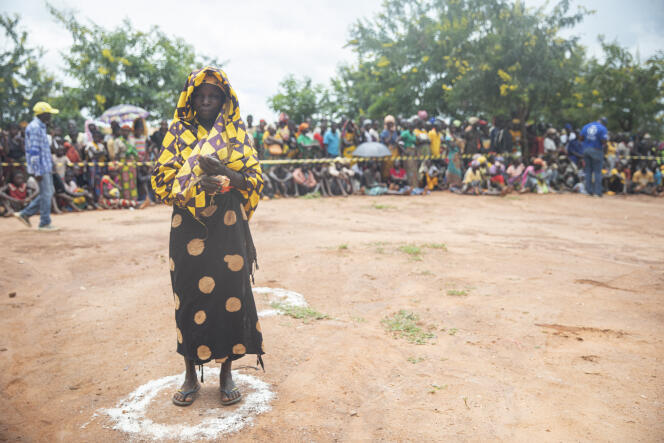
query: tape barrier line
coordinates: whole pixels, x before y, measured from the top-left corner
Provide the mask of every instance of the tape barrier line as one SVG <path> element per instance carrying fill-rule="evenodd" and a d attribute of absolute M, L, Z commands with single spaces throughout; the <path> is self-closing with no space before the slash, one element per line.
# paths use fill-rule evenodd
<path fill-rule="evenodd" d="M 414 160 L 435 160 L 446 159 L 447 155 L 416 155 L 414 156 L 365 157 L 347 157 L 325 158 L 299 159 L 276 159 L 260 160 L 260 164 L 265 165 L 296 164 L 325 164 L 334 163 L 338 161 L 360 162 L 379 161 Z M 156 162 L 77 162 L 73 163 L 55 163 L 56 166 L 72 165 L 84 167 L 85 166 L 154 166 Z M 664 156 L 615 156 L 619 159 L 654 160 L 664 160 Z M 26 166 L 26 162 L 0 162 L 0 166 L 4 167 L 11 166 Z M 522 156 L 510 153 L 504 154 L 495 154 L 496 157 L 500 156 L 505 157 L 520 157 Z M 472 158 L 475 154 L 462 154 L 461 157 L 465 159 Z"/>

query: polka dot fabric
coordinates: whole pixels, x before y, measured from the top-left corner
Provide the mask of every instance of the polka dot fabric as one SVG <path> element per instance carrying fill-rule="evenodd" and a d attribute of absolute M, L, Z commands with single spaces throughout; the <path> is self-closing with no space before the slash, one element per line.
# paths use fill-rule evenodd
<path fill-rule="evenodd" d="M 243 197 L 236 189 L 214 196 L 208 211 L 201 215 L 201 220 L 195 219 L 188 209 L 175 205 L 172 215 L 169 254 L 169 264 L 175 302 L 175 313 L 177 337 L 177 352 L 199 365 L 212 360 L 223 361 L 227 359 L 235 360 L 247 354 L 257 354 L 262 365 L 263 346 L 261 329 L 251 288 L 250 277 L 252 257 L 255 252 L 249 229 L 248 221 L 243 218 Z"/>

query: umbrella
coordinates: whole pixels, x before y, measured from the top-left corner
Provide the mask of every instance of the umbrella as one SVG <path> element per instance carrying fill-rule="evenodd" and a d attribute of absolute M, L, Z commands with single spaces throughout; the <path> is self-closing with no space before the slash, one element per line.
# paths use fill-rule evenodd
<path fill-rule="evenodd" d="M 389 148 L 382 143 L 374 142 L 366 142 L 359 145 L 353 152 L 353 156 L 362 157 L 382 157 L 391 156 L 392 154 Z"/>
<path fill-rule="evenodd" d="M 137 118 L 145 118 L 149 116 L 149 112 L 144 109 L 137 106 L 125 104 L 120 104 L 107 109 L 99 118 L 99 120 L 105 123 L 110 124 L 112 120 L 117 120 L 120 125 L 127 123 L 131 124 Z"/>

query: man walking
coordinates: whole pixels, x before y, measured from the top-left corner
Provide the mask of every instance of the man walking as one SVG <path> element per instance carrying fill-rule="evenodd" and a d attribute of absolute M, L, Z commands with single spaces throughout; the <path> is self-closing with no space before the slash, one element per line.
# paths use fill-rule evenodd
<path fill-rule="evenodd" d="M 606 149 L 608 137 L 608 132 L 606 128 L 607 119 L 603 117 L 598 121 L 589 123 L 583 127 L 580 135 L 580 139 L 583 144 L 583 154 L 585 166 L 584 170 L 585 174 L 585 188 L 588 195 L 602 197 L 602 168 L 604 153 Z"/>
<path fill-rule="evenodd" d="M 33 108 L 35 116 L 31 123 L 26 127 L 25 145 L 27 169 L 28 173 L 34 176 L 39 183 L 39 196 L 32 201 L 21 213 L 14 213 L 15 217 L 27 226 L 31 227 L 29 217 L 39 212 L 40 216 L 39 230 L 46 231 L 55 231 L 59 229 L 52 225 L 50 215 L 52 198 L 54 191 L 52 175 L 53 167 L 50 146 L 47 135 L 47 124 L 51 121 L 51 114 L 57 114 L 59 110 L 52 108 L 47 102 L 37 102 Z"/>

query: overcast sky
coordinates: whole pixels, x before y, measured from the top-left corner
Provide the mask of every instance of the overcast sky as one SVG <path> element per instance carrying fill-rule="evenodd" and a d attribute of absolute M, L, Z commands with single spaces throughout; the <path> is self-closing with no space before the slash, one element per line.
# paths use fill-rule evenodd
<path fill-rule="evenodd" d="M 311 76 L 316 82 L 327 83 L 341 62 L 352 60 L 353 54 L 343 47 L 347 40 L 349 27 L 357 18 L 371 16 L 380 6 L 382 0 L 344 0 L 322 1 L 283 0 L 279 1 L 179 0 L 142 1 L 132 0 L 97 1 L 89 0 L 51 0 L 56 8 L 70 8 L 77 11 L 80 19 L 89 19 L 106 28 L 113 28 L 127 16 L 136 28 L 148 28 L 155 24 L 168 34 L 183 38 L 195 47 L 198 53 L 229 61 L 224 67 L 234 88 L 238 94 L 243 115 L 252 114 L 256 117 L 273 117 L 265 100 L 275 92 L 279 81 L 288 73 Z M 597 35 L 602 34 L 633 50 L 639 49 L 642 60 L 664 48 L 664 0 L 573 0 L 574 7 L 580 4 L 597 11 L 571 32 L 580 37 L 591 53 L 598 54 Z M 40 0 L 0 0 L 0 11 L 20 14 L 23 26 L 30 32 L 29 43 L 46 49 L 44 63 L 47 68 L 57 73 L 61 65 L 59 54 L 71 44 L 71 39 L 65 30 L 54 22 Z M 529 6 L 540 6 L 545 0 L 525 0 Z"/>

